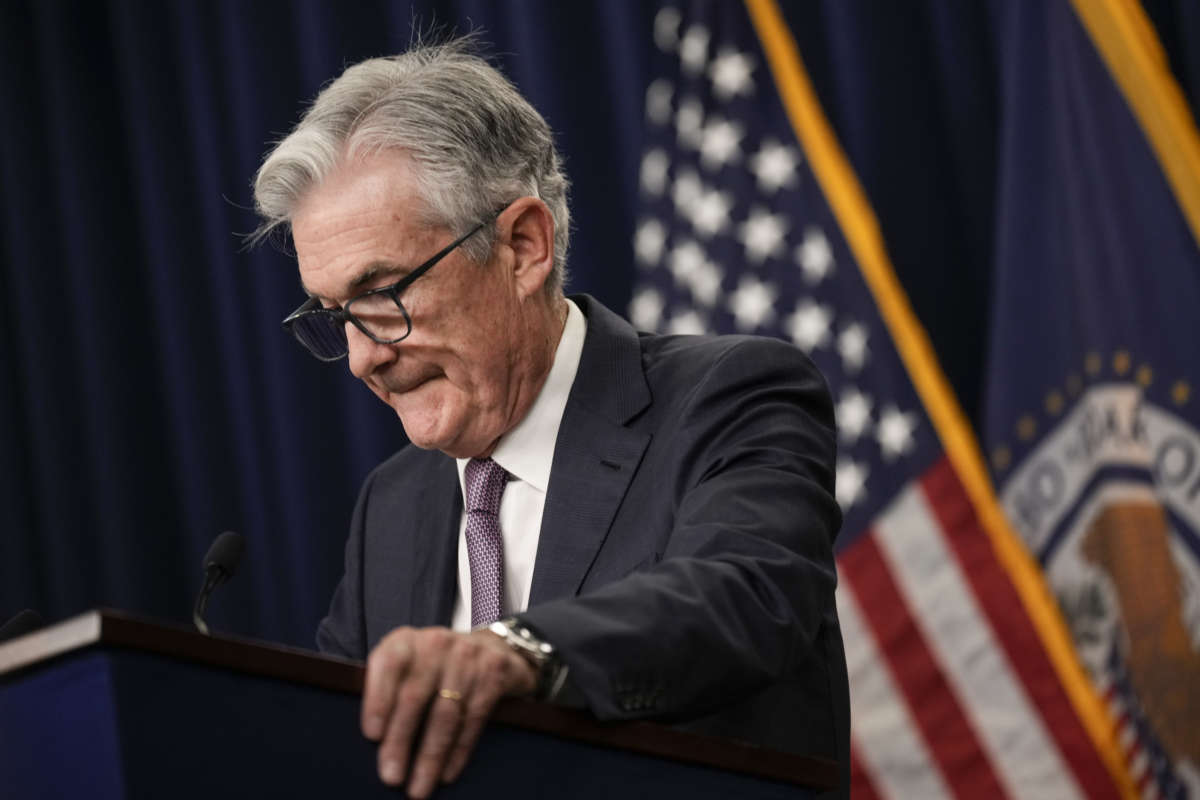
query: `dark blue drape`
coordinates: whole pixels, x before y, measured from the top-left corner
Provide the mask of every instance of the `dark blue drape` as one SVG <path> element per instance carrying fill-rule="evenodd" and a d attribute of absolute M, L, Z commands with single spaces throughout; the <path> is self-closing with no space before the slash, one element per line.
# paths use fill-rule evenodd
<path fill-rule="evenodd" d="M 630 292 L 645 69 L 655 6 L 640 1 L 573 3 L 545 0 L 430 2 L 73 2 L 9 0 L 0 8 L 0 619 L 27 605 L 54 619 L 101 604 L 184 621 L 200 579 L 199 562 L 213 535 L 228 527 L 247 535 L 243 573 L 213 601 L 214 626 L 307 646 L 340 571 L 342 544 L 356 489 L 369 468 L 404 442 L 395 417 L 339 366 L 321 366 L 280 332 L 278 321 L 302 299 L 291 258 L 269 248 L 245 253 L 238 235 L 254 228 L 248 183 L 268 142 L 287 131 L 319 87 L 352 61 L 404 49 L 416 28 L 484 29 L 500 64 L 557 131 L 573 186 L 572 286 L 622 310 Z M 902 4 L 824 0 L 784 5 L 821 99 L 879 215 L 891 256 L 968 412 L 978 419 L 994 217 L 998 18 L 992 5 L 930 0 Z M 1197 14 L 1188 2 L 1147 3 L 1188 95 L 1199 89 Z"/>
<path fill-rule="evenodd" d="M 280 332 L 279 320 L 302 299 L 292 260 L 270 248 L 244 253 L 238 235 L 255 227 L 248 183 L 268 142 L 291 128 L 305 101 L 349 62 L 405 48 L 415 27 L 484 28 L 500 62 L 559 132 L 575 186 L 575 284 L 621 308 L 630 280 L 629 236 L 639 136 L 641 67 L 652 10 L 639 4 L 487 3 L 225 3 L 6 3 L 0 11 L 0 108 L 5 109 L 0 150 L 2 270 L 0 274 L 0 428 L 4 429 L 0 458 L 0 617 L 30 605 L 52 619 L 100 604 L 186 620 L 208 541 L 226 527 L 248 537 L 243 573 L 213 603 L 214 622 L 240 631 L 308 645 L 339 573 L 342 543 L 356 490 L 368 469 L 404 442 L 398 421 L 339 366 L 322 367 Z"/>

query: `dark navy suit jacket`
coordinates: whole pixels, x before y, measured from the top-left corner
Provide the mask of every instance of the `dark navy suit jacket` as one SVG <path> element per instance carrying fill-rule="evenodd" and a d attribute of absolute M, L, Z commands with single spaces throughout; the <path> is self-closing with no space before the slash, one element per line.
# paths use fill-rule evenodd
<path fill-rule="evenodd" d="M 834 601 L 835 575 L 833 543 L 841 518 L 833 496 L 835 436 L 831 404 L 824 380 L 806 356 L 782 341 L 752 337 L 702 337 L 637 334 L 626 322 L 586 295 L 573 298 L 588 319 L 584 350 L 559 431 L 545 505 L 528 610 L 518 616 L 557 648 L 570 668 L 571 689 L 601 719 L 656 718 L 704 733 L 734 737 L 773 748 L 838 759 L 846 776 L 849 762 L 849 717 L 846 667 Z M 462 503 L 454 459 L 409 446 L 374 470 L 362 488 L 347 545 L 345 573 L 317 635 L 320 649 L 360 659 L 394 626 L 449 625 L 456 590 L 458 529 Z"/>

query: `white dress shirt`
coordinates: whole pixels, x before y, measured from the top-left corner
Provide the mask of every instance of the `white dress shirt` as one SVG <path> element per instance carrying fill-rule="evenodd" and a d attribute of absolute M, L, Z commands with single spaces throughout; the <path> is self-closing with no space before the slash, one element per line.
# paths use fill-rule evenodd
<path fill-rule="evenodd" d="M 502 617 L 527 609 L 545 501 L 559 426 L 579 365 L 586 332 L 586 322 L 580 309 L 568 298 L 568 316 L 546 381 L 529 411 L 516 427 L 501 437 L 491 457 L 512 476 L 502 496 L 499 517 L 503 543 Z M 459 528 L 457 589 L 451 626 L 455 631 L 466 632 L 471 629 L 471 580 L 466 536 L 466 495 L 464 473 L 468 459 L 456 459 L 464 506 Z"/>

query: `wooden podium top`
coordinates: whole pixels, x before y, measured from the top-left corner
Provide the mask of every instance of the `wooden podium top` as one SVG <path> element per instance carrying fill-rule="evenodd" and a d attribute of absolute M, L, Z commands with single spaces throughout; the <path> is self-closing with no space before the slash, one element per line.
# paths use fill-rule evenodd
<path fill-rule="evenodd" d="M 352 694 L 361 694 L 364 678 L 362 663 L 295 648 L 227 635 L 204 635 L 187 628 L 152 622 L 112 610 L 93 610 L 0 645 L 0 682 L 49 660 L 91 647 L 104 646 L 143 651 L 182 660 Z M 599 722 L 586 713 L 524 699 L 508 698 L 501 702 L 491 717 L 496 722 L 591 744 L 721 769 L 820 790 L 838 786 L 838 764 L 828 759 L 788 754 L 735 741 L 692 734 L 645 722 Z"/>

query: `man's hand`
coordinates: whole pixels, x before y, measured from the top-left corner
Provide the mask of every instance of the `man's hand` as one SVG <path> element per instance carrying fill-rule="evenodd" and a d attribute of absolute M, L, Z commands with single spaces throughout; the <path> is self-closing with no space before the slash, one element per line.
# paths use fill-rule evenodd
<path fill-rule="evenodd" d="M 464 767 L 495 704 L 502 696 L 529 694 L 536 689 L 537 677 L 534 668 L 496 635 L 484 629 L 461 635 L 446 628 L 418 629 L 403 627 L 394 630 L 378 643 L 368 657 L 361 723 L 365 737 L 379 742 L 378 765 L 381 780 L 390 785 L 400 786 L 409 776 L 408 793 L 413 798 L 427 798 L 438 781 L 453 781 Z M 418 748 L 414 751 L 418 729 L 424 719 Z"/>

